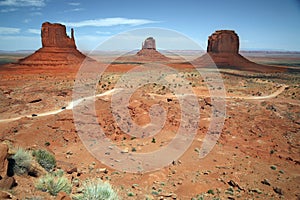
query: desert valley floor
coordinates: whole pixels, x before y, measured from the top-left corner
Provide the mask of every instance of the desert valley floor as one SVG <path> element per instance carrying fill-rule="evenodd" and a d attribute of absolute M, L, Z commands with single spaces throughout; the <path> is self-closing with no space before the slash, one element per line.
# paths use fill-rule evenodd
<path fill-rule="evenodd" d="M 180 158 L 162 168 L 152 172 L 130 173 L 117 170 L 100 162 L 90 154 L 79 138 L 74 122 L 72 109 L 68 109 L 68 105 L 72 100 L 72 92 L 79 66 L 30 66 L 9 64 L 0 66 L 0 140 L 8 145 L 13 153 L 18 146 L 27 149 L 45 149 L 53 153 L 57 161 L 55 170 L 62 169 L 69 181 L 73 183 L 72 194 L 80 193 L 82 180 L 98 177 L 109 182 L 123 199 L 300 199 L 300 85 L 299 63 L 299 57 L 278 57 L 258 54 L 248 59 L 262 63 L 290 67 L 283 73 L 262 73 L 223 68 L 219 69 L 226 90 L 226 117 L 220 138 L 210 153 L 205 158 L 199 158 L 199 151 L 210 122 L 212 107 L 206 82 L 197 71 L 184 62 L 164 63 L 180 71 L 175 77 L 166 77 L 176 82 L 178 77 L 188 80 L 197 97 L 201 113 L 197 134 L 191 145 Z M 175 95 L 166 87 L 156 84 L 147 84 L 137 89 L 129 101 L 128 110 L 135 124 L 144 125 L 149 123 L 149 110 L 152 104 L 159 104 L 168 111 L 165 125 L 161 132 L 152 137 L 143 139 L 129 136 L 118 128 L 112 115 L 111 95 L 116 83 L 121 76 L 139 63 L 122 62 L 118 61 L 110 66 L 102 75 L 95 92 L 100 95 L 95 99 L 96 116 L 107 137 L 127 154 L 154 151 L 168 144 L 175 135 L 180 123 L 180 105 Z M 6 191 L 15 199 L 53 199 L 57 198 L 35 188 L 38 177 L 27 175 L 14 175 L 18 185 Z M 202 68 L 197 70 L 204 72 L 208 69 Z"/>

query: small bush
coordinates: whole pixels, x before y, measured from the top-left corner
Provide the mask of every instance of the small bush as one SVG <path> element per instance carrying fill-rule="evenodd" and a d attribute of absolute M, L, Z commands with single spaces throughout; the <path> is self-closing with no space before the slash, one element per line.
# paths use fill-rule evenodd
<path fill-rule="evenodd" d="M 60 192 L 62 191 L 67 193 L 69 195 L 72 189 L 72 185 L 71 184 L 66 177 L 63 176 L 63 171 L 59 171 L 54 173 L 51 173 L 47 174 L 39 179 L 36 185 L 36 188 L 44 192 L 48 192 L 50 195 L 55 196 Z"/>
<path fill-rule="evenodd" d="M 54 156 L 49 152 L 45 150 L 37 150 L 33 152 L 33 155 L 38 163 L 46 170 L 49 172 L 49 171 L 53 170 L 53 169 L 56 165 L 56 160 Z"/>
<path fill-rule="evenodd" d="M 154 138 L 153 137 L 151 142 L 153 143 L 156 143 L 156 139 Z"/>
<path fill-rule="evenodd" d="M 209 189 L 207 193 L 210 194 L 214 195 L 214 192 L 211 188 L 210 191 Z"/>
<path fill-rule="evenodd" d="M 21 148 L 19 148 L 16 153 L 16 154 L 12 156 L 13 164 L 12 163 L 14 173 L 18 174 L 19 175 L 26 174 L 30 171 L 32 160 L 33 162 L 32 157 L 30 152 L 25 150 Z"/>
<path fill-rule="evenodd" d="M 102 180 L 98 179 L 94 180 L 87 180 L 83 185 L 83 193 L 75 196 L 74 197 L 75 200 L 118 200 L 119 198 L 117 194 L 113 189 L 111 185 L 107 182 L 103 182 Z"/>

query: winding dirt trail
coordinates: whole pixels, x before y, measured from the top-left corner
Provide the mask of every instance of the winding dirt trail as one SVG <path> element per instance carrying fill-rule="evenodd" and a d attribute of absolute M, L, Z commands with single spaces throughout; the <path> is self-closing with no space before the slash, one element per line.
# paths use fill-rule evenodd
<path fill-rule="evenodd" d="M 95 96 L 91 96 L 72 101 L 64 108 L 41 113 L 37 113 L 36 116 L 28 115 L 24 115 L 17 117 L 5 119 L 0 119 L 0 123 L 7 122 L 15 121 L 25 117 L 30 118 L 35 118 L 40 117 L 57 114 L 65 110 L 72 110 L 75 106 L 79 105 L 82 101 L 87 100 L 91 100 L 92 98 L 99 97 L 108 96 L 123 90 L 122 88 L 114 88 L 114 89 L 104 92 Z M 277 89 L 275 92 L 269 95 L 263 96 L 226 96 L 226 99 L 239 99 L 256 100 L 260 100 L 274 98 L 282 93 L 288 86 L 289 85 L 283 85 Z M 174 97 L 174 95 L 162 95 L 150 93 L 151 96 L 160 97 L 165 97 L 163 98 L 170 97 Z M 206 96 L 204 97 L 208 97 L 210 96 Z"/>
<path fill-rule="evenodd" d="M 71 101 L 66 107 L 59 109 L 54 110 L 41 113 L 38 113 L 33 116 L 34 115 L 24 115 L 17 117 L 5 119 L 0 119 L 0 123 L 7 122 L 15 121 L 25 117 L 30 118 L 36 118 L 51 115 L 57 114 L 65 110 L 72 110 L 75 106 L 79 105 L 82 101 L 89 100 L 94 99 L 92 98 L 99 97 L 108 96 L 114 93 L 123 90 L 120 88 L 114 88 L 114 89 L 106 91 L 100 94 L 98 94 L 94 96 L 85 97 L 74 101 Z"/>
<path fill-rule="evenodd" d="M 234 99 L 232 98 L 238 99 L 255 100 L 262 100 L 267 99 L 274 98 L 281 94 L 285 89 L 289 87 L 288 85 L 281 85 L 274 93 L 264 96 L 227 96 L 226 99 Z"/>

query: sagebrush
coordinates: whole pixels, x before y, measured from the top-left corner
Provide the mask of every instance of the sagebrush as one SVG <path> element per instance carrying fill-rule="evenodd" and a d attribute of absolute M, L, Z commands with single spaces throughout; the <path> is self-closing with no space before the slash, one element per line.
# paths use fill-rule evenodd
<path fill-rule="evenodd" d="M 60 192 L 62 191 L 68 193 L 66 194 L 70 194 L 72 189 L 72 186 L 68 179 L 63 175 L 63 171 L 57 171 L 59 172 L 55 172 L 49 173 L 44 176 L 40 178 L 36 184 L 36 188 L 44 192 L 48 192 L 50 195 L 55 196 Z"/>
<path fill-rule="evenodd" d="M 56 160 L 54 156 L 49 152 L 45 150 L 40 149 L 38 150 L 33 151 L 33 155 L 38 163 L 46 170 L 49 172 L 55 168 L 56 164 Z"/>
<path fill-rule="evenodd" d="M 104 182 L 100 179 L 94 179 L 92 180 L 86 180 L 83 184 L 83 190 L 82 194 L 79 194 L 73 197 L 73 199 L 78 200 L 118 200 L 119 198 L 117 194 L 113 189 L 111 185 L 107 182 Z"/>
<path fill-rule="evenodd" d="M 18 148 L 17 152 L 12 156 L 13 164 L 12 163 L 14 173 L 19 174 L 17 175 L 27 174 L 30 170 L 32 163 L 33 160 L 30 152 L 25 150 L 22 148 Z"/>

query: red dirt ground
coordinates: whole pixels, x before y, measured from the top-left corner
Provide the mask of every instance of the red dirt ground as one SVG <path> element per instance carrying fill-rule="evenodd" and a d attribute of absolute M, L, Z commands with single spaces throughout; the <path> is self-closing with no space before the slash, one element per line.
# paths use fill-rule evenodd
<path fill-rule="evenodd" d="M 210 122 L 212 108 L 207 87 L 200 74 L 186 63 L 169 63 L 168 65 L 179 70 L 181 75 L 188 80 L 197 96 L 201 112 L 197 134 L 192 144 L 179 159 L 167 166 L 153 172 L 139 173 L 132 174 L 116 170 L 103 164 L 92 156 L 82 143 L 78 135 L 74 122 L 72 110 L 65 110 L 57 114 L 38 117 L 23 117 L 17 120 L 7 121 L 0 121 L 0 140 L 9 142 L 15 147 L 22 147 L 26 149 L 35 149 L 42 148 L 53 152 L 57 160 L 57 167 L 67 171 L 72 168 L 76 167 L 78 172 L 67 174 L 69 180 L 77 178 L 82 182 L 87 178 L 98 177 L 109 181 L 123 199 L 197 199 L 201 197 L 207 199 L 300 199 L 300 181 L 300 134 L 300 101 L 299 73 L 285 73 L 265 74 L 240 71 L 232 69 L 222 69 L 221 73 L 226 91 L 226 120 L 220 138 L 211 152 L 205 158 L 200 159 L 197 152 L 201 147 Z M 0 67 L 0 120 L 41 113 L 57 109 L 67 105 L 72 100 L 72 91 L 79 66 L 28 66 L 8 65 Z M 141 125 L 147 124 L 149 120 L 148 110 L 151 105 L 158 103 L 169 111 L 166 124 L 163 130 L 155 136 L 156 143 L 152 143 L 152 138 L 138 139 L 127 135 L 118 128 L 112 115 L 110 96 L 98 97 L 95 104 L 98 122 L 105 131 L 106 136 L 118 146 L 131 152 L 134 148 L 137 153 L 156 150 L 167 144 L 174 136 L 180 123 L 180 114 L 181 109 L 175 96 L 167 89 L 163 90 L 161 86 L 147 85 L 136 91 L 130 101 L 130 113 L 134 122 Z M 27 176 L 15 176 L 18 186 L 14 187 L 10 192 L 19 199 L 23 199 L 38 196 L 48 199 L 55 199 L 48 194 L 37 190 L 33 187 L 38 178 Z M 114 88 L 115 83 L 122 74 L 136 66 L 121 63 L 110 66 L 102 76 L 97 88 L 97 94 Z M 73 187 L 72 194 L 77 194 L 81 185 Z M 33 104 L 29 102 L 40 98 L 42 100 Z M 271 185 L 264 184 L 266 178 Z M 102 168 L 107 168 L 107 173 L 103 172 Z M 171 97 L 172 101 L 168 102 Z"/>

